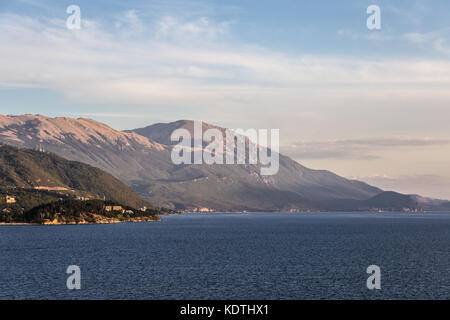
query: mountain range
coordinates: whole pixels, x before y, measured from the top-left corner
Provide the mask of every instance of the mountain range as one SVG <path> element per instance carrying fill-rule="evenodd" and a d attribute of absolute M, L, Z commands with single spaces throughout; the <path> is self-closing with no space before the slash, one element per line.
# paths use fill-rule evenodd
<path fill-rule="evenodd" d="M 216 211 L 280 211 L 329 210 L 333 208 L 347 210 L 418 208 L 418 202 L 411 197 L 391 192 L 387 193 L 380 189 L 359 181 L 346 179 L 326 170 L 312 170 L 281 154 L 278 174 L 271 176 L 260 175 L 260 165 L 238 164 L 230 165 L 186 164 L 176 165 L 172 163 L 170 154 L 174 143 L 169 139 L 173 131 L 181 128 L 193 132 L 193 121 L 184 120 L 168 123 L 160 123 L 133 130 L 119 131 L 95 120 L 82 118 L 76 119 L 63 117 L 53 118 L 40 115 L 28 115 L 8 116 L 0 115 L 0 142 L 22 148 L 42 150 L 53 153 L 63 158 L 88 164 L 108 172 L 129 186 L 142 197 L 154 205 L 180 210 L 197 210 L 203 208 Z M 215 128 L 223 132 L 226 129 L 204 123 L 204 128 Z"/>

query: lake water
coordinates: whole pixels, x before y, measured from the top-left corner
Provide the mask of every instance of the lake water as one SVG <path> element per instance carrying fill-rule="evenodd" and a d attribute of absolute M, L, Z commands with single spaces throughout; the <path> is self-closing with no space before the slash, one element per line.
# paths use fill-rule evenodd
<path fill-rule="evenodd" d="M 450 213 L 416 214 L 390 213 L 262 213 L 258 214 L 190 214 L 164 217 L 162 222 L 67 226 L 14 226 L 0 227 L 0 299 L 237 299 L 450 299 Z M 66 270 L 69 265 L 78 265 L 81 270 L 81 290 L 68 290 L 66 286 Z M 378 265 L 381 269 L 381 290 L 368 290 L 366 286 L 367 275 L 366 270 L 369 265 Z"/>

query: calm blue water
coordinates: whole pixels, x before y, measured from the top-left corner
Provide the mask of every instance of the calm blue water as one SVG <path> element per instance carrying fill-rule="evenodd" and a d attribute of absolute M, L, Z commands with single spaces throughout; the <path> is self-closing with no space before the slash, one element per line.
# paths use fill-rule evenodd
<path fill-rule="evenodd" d="M 0 227 L 0 299 L 75 299 L 79 298 L 98 299 L 359 299 L 450 299 L 449 273 L 450 269 L 450 213 L 435 214 L 365 213 L 275 214 L 214 214 L 167 216 L 162 223 L 131 223 L 107 225 L 53 226 L 16 226 Z M 66 288 L 66 267 L 73 264 L 81 267 L 82 289 L 70 291 Z M 373 264 L 381 266 L 381 290 L 367 290 L 366 285 L 366 268 Z"/>

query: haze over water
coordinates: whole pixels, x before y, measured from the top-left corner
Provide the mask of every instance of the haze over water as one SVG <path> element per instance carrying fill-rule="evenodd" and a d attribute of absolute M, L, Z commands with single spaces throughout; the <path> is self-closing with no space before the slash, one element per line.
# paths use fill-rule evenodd
<path fill-rule="evenodd" d="M 449 273 L 450 269 L 450 213 L 416 214 L 392 213 L 261 213 L 257 214 L 192 214 L 165 216 L 163 222 L 68 226 L 16 226 L 0 227 L 0 299 L 196 299 L 450 299 Z M 66 267 L 73 264 L 81 266 L 81 290 L 69 291 L 66 287 Z M 368 290 L 366 268 L 373 264 L 381 267 L 381 290 Z"/>

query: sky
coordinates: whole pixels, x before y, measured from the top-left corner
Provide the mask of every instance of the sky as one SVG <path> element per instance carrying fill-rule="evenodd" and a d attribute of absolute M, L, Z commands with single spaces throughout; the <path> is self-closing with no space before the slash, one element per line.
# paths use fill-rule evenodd
<path fill-rule="evenodd" d="M 330 170 L 345 177 L 359 179 L 386 189 L 446 199 L 450 198 L 450 3 L 446 0 L 418 0 L 276 1 L 224 0 L 92 1 L 0 0 L 0 114 L 42 114 L 50 116 L 89 117 L 121 130 L 183 119 L 196 119 L 231 128 L 280 129 L 281 151 L 309 168 Z M 366 8 L 377 4 L 381 11 L 381 30 L 368 30 Z M 78 5 L 81 10 L 81 29 L 70 30 L 66 26 L 69 5 Z"/>

